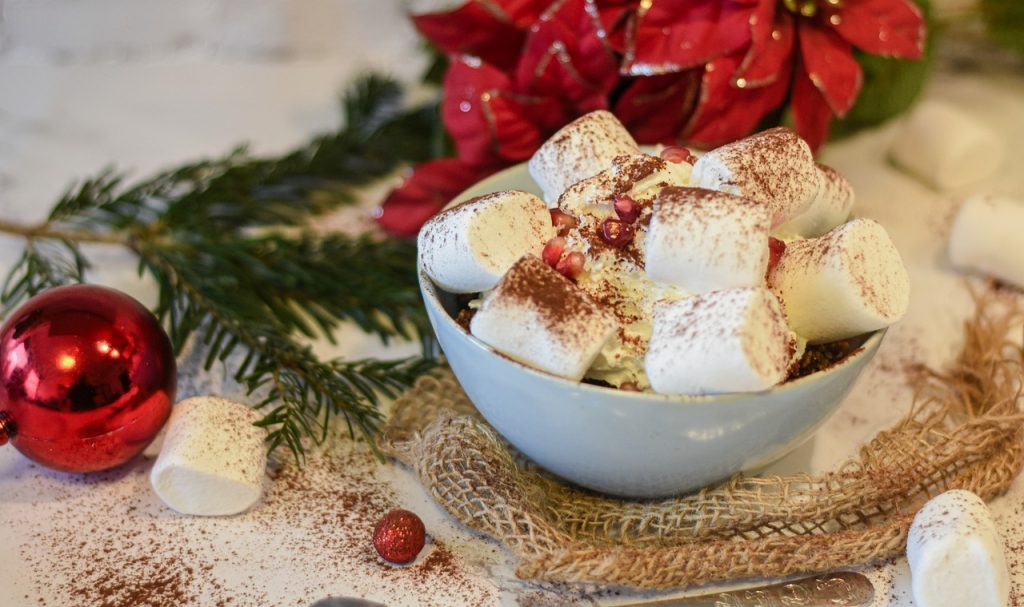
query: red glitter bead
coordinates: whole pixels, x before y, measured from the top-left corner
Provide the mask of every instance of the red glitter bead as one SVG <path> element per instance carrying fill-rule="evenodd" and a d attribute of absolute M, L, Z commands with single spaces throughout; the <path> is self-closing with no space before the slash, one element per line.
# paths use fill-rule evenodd
<path fill-rule="evenodd" d="M 564 236 L 568 233 L 570 229 L 577 227 L 578 221 L 576 218 L 558 209 L 550 209 L 550 214 L 553 226 L 556 227 L 556 231 L 559 236 Z"/>
<path fill-rule="evenodd" d="M 575 282 L 583 272 L 585 265 L 585 257 L 580 251 L 572 251 L 561 258 L 561 260 L 556 264 L 555 269 L 560 273 L 571 281 Z"/>
<path fill-rule="evenodd" d="M 175 394 L 176 366 L 171 344 L 155 317 L 137 301 L 115 290 L 92 285 L 75 285 L 51 289 L 29 300 L 14 313 L 0 329 L 0 432 L 25 456 L 45 466 L 71 472 L 98 471 L 114 467 L 134 457 L 148 445 L 167 420 Z"/>
<path fill-rule="evenodd" d="M 697 159 L 688 148 L 679 146 L 669 146 L 662 150 L 660 154 L 661 158 L 669 162 L 676 163 L 681 163 L 694 164 Z"/>
<path fill-rule="evenodd" d="M 603 240 L 610 245 L 616 247 L 622 247 L 632 241 L 635 235 L 633 227 L 627 223 L 617 219 L 608 218 L 604 220 L 600 226 L 600 235 Z"/>
<path fill-rule="evenodd" d="M 624 194 L 616 197 L 614 201 L 614 210 L 619 219 L 629 224 L 635 223 L 639 216 L 640 208 L 638 203 L 629 196 Z"/>
<path fill-rule="evenodd" d="M 552 267 L 556 267 L 562 257 L 566 243 L 566 239 L 562 237 L 555 237 L 548 241 L 542 251 L 542 258 L 545 263 Z"/>
<path fill-rule="evenodd" d="M 421 519 L 413 512 L 402 509 L 396 509 L 387 513 L 376 525 L 373 536 L 373 544 L 379 555 L 387 561 L 397 564 L 405 564 L 413 561 L 423 548 L 425 544 L 425 527 Z"/>

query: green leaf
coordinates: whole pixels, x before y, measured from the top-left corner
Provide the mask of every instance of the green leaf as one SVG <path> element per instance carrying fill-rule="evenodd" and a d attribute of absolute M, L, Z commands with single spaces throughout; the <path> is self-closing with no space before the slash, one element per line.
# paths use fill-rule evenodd
<path fill-rule="evenodd" d="M 422 46 L 423 51 L 427 54 L 429 61 L 428 67 L 422 77 L 422 81 L 425 83 L 439 86 L 443 84 L 443 80 L 449 64 L 447 57 L 442 51 L 435 46 L 429 43 L 424 43 Z"/>
<path fill-rule="evenodd" d="M 864 71 L 864 84 L 856 103 L 844 119 L 833 122 L 831 129 L 831 138 L 837 139 L 847 136 L 859 130 L 879 125 L 905 112 L 914 104 L 925 85 L 933 64 L 934 30 L 931 26 L 932 16 L 930 0 L 915 0 L 922 10 L 929 25 L 929 34 L 923 59 L 916 61 L 876 56 L 857 52 L 857 58 Z"/>
<path fill-rule="evenodd" d="M 1024 0 L 981 0 L 981 9 L 984 20 L 993 41 L 1024 56 Z"/>

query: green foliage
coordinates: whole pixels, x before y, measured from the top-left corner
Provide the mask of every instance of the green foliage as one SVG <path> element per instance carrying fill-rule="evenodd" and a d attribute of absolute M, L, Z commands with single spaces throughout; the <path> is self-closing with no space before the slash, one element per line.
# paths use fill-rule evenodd
<path fill-rule="evenodd" d="M 862 129 L 879 125 L 907 111 L 917 99 L 923 89 L 932 67 L 935 30 L 931 27 L 932 15 L 930 0 L 915 0 L 922 10 L 929 25 L 929 34 L 923 60 L 915 61 L 870 55 L 857 51 L 857 59 L 864 71 L 864 84 L 857 102 L 844 119 L 833 122 L 831 132 L 832 138 L 840 138 Z"/>
<path fill-rule="evenodd" d="M 26 250 L 7 278 L 0 301 L 9 310 L 34 293 L 62 284 L 81 281 L 88 262 L 77 245 L 83 241 L 124 245 L 138 257 L 138 273 L 152 276 L 160 288 L 155 313 L 165 323 L 177 353 L 193 337 L 203 346 L 207 367 L 219 361 L 232 365 L 235 378 L 263 398 L 257 406 L 268 411 L 259 424 L 268 428 L 271 449 L 285 445 L 300 459 L 308 441 L 322 442 L 333 417 L 342 415 L 353 434 L 373 435 L 381 419 L 377 408 L 381 395 L 392 395 L 431 367 L 435 349 L 418 293 L 414 242 L 337 234 L 317 234 L 304 227 L 312 217 L 355 200 L 355 189 L 388 174 L 404 162 L 420 162 L 431 157 L 436 119 L 433 105 L 403 110 L 399 85 L 382 77 L 370 76 L 357 82 L 342 101 L 344 126 L 278 158 L 254 158 L 242 147 L 219 158 L 189 163 L 132 185 L 111 169 L 76 186 L 56 203 L 44 225 L 12 231 L 26 237 Z M 342 321 L 350 321 L 385 341 L 393 337 L 420 338 L 424 356 L 400 360 L 319 360 L 307 342 L 309 338 L 332 335 Z"/>
<path fill-rule="evenodd" d="M 6 278 L 0 293 L 0 302 L 12 302 L 17 303 L 35 294 L 50 288 L 83 281 L 84 273 L 89 266 L 88 262 L 74 243 L 66 239 L 29 239 L 26 244 L 26 248 Z"/>
<path fill-rule="evenodd" d="M 980 7 L 990 35 L 993 41 L 1024 56 L 1024 0 L 981 0 Z"/>

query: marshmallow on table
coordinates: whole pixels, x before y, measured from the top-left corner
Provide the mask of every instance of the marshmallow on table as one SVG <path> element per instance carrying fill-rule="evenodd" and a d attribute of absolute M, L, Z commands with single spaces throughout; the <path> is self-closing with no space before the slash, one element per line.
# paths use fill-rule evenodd
<path fill-rule="evenodd" d="M 783 236 L 797 236 L 806 238 L 817 237 L 846 221 L 849 216 L 855 201 L 854 191 L 850 183 L 839 173 L 830 167 L 818 164 L 820 186 L 817 194 L 806 209 L 775 230 Z"/>
<path fill-rule="evenodd" d="M 151 472 L 151 486 L 166 505 L 183 514 L 209 516 L 232 515 L 246 510 L 261 498 L 266 464 L 265 429 L 252 425 L 262 416 L 246 405 L 216 397 L 204 396 L 187 399 L 175 404 L 160 452 Z"/>
<path fill-rule="evenodd" d="M 645 360 L 645 368 L 652 387 L 657 392 L 667 394 L 698 394 L 758 391 L 768 389 L 785 379 L 790 365 L 796 360 L 800 349 L 797 338 L 788 327 L 782 305 L 773 293 L 763 287 L 714 291 L 694 297 L 660 304 L 655 310 L 652 334 Z"/>
<path fill-rule="evenodd" d="M 758 286 L 763 283 L 769 259 L 768 237 L 771 226 L 771 214 L 766 206 L 756 201 L 721 192 L 697 188 L 679 187 L 663 188 L 655 203 L 646 241 L 646 273 L 653 280 L 665 282 L 693 292 L 701 292 L 717 289 Z"/>
<path fill-rule="evenodd" d="M 514 264 L 493 290 L 485 298 L 469 324 L 472 335 L 509 357 L 541 370 L 573 380 L 580 380 L 604 345 L 618 327 L 615 319 L 603 310 L 580 289 L 537 257 L 527 255 Z"/>
<path fill-rule="evenodd" d="M 535 182 L 541 187 L 546 201 L 553 207 L 563 191 L 574 183 L 597 174 L 606 168 L 616 156 L 640 154 L 640 148 L 626 129 L 612 113 L 602 110 L 598 110 L 589 113 L 566 125 L 549 138 L 534 154 L 528 162 L 528 169 Z"/>
<path fill-rule="evenodd" d="M 520 191 L 502 191 L 472 199 L 440 213 L 427 222 L 419 232 L 417 244 L 421 266 L 428 276 L 441 288 L 453 293 L 472 293 L 487 290 L 493 287 L 509 267 L 525 254 L 540 254 L 546 242 L 557 235 L 549 211 L 543 201 L 531 194 Z"/>
<path fill-rule="evenodd" d="M 971 116 L 949 104 L 933 100 L 925 100 L 916 105 L 900 129 L 890 150 L 890 157 L 896 164 L 935 189 L 957 188 L 992 176 L 999 168 L 1004 157 L 1005 145 L 994 132 Z"/>
<path fill-rule="evenodd" d="M 819 173 L 809 146 L 793 131 L 784 127 L 776 127 L 712 150 L 700 157 L 694 165 L 691 180 L 693 186 L 721 191 L 764 202 L 772 211 L 775 224 L 780 224 L 803 212 L 811 203 L 819 190 Z"/>
<path fill-rule="evenodd" d="M 835 228 L 820 238 L 788 241 L 777 266 L 770 272 L 768 284 L 784 303 L 790 327 L 810 343 L 822 343 L 848 338 L 889 326 L 903 316 L 909 303 L 909 278 L 898 251 L 881 225 L 871 219 L 856 219 Z"/>
<path fill-rule="evenodd" d="M 910 565 L 914 602 L 917 607 L 1005 607 L 1009 597 L 1009 578 L 1002 544 L 987 507 L 980 497 L 968 491 L 952 490 L 933 498 L 916 514 L 908 535 L 907 554 Z"/>
<path fill-rule="evenodd" d="M 969 199 L 962 205 L 953 223 L 949 243 L 949 258 L 955 266 L 988 274 L 1024 289 L 1024 208 L 1024 201 L 1001 197 L 976 196 Z"/>

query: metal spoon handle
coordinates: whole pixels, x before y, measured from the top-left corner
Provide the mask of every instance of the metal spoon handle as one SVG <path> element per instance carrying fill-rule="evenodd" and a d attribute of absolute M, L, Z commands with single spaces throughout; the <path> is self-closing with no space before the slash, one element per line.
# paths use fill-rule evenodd
<path fill-rule="evenodd" d="M 871 583 L 864 575 L 853 572 L 838 572 L 746 589 L 681 598 L 629 604 L 619 607 L 861 607 L 870 603 L 874 597 L 874 589 Z"/>

